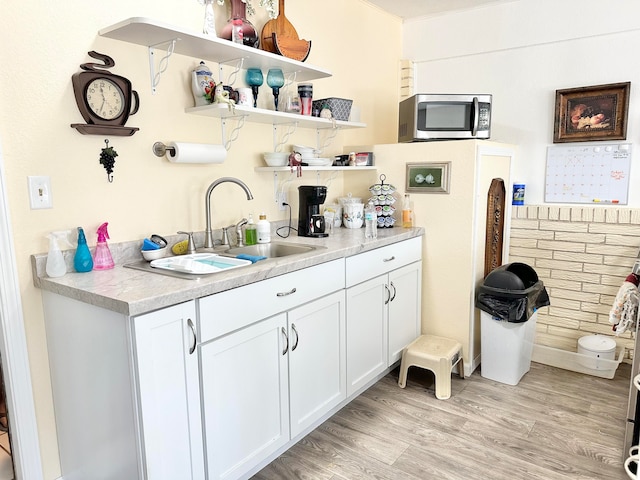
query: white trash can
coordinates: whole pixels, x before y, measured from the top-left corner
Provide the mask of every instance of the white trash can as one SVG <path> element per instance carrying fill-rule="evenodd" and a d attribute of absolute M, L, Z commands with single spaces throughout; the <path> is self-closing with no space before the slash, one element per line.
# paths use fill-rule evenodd
<path fill-rule="evenodd" d="M 530 369 L 536 327 L 537 311 L 525 322 L 517 323 L 501 320 L 481 310 L 481 373 L 482 377 L 510 385 L 517 385 L 521 379 Z"/>

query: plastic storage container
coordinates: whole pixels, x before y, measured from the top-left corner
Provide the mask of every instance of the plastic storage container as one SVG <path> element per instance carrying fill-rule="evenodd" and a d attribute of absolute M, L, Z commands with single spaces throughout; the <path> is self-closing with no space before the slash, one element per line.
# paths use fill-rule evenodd
<path fill-rule="evenodd" d="M 525 264 L 516 262 L 498 267 L 488 275 L 478 290 L 476 305 L 481 310 L 481 373 L 483 377 L 510 385 L 517 385 L 522 377 L 530 370 L 537 316 L 535 312 L 539 307 L 550 305 L 548 294 L 533 268 Z"/>
<path fill-rule="evenodd" d="M 609 363 L 608 361 L 615 360 L 617 343 L 612 338 L 601 335 L 588 335 L 579 338 L 578 341 L 577 353 L 580 354 L 579 361 L 585 367 L 596 370 L 604 369 L 608 368 Z M 600 360 L 608 360 L 605 363 Z"/>

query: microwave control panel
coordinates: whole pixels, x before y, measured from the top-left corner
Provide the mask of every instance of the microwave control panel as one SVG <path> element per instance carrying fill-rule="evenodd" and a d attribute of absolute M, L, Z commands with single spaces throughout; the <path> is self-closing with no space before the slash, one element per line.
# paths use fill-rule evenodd
<path fill-rule="evenodd" d="M 490 103 L 479 103 L 479 111 L 478 126 L 478 130 L 490 130 Z"/>

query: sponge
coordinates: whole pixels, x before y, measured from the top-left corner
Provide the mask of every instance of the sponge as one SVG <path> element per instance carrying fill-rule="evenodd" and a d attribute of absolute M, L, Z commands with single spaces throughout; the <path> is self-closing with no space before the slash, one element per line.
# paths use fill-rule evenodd
<path fill-rule="evenodd" d="M 188 249 L 188 240 L 189 239 L 178 242 L 172 246 L 172 253 L 175 255 L 179 255 L 186 254 Z"/>

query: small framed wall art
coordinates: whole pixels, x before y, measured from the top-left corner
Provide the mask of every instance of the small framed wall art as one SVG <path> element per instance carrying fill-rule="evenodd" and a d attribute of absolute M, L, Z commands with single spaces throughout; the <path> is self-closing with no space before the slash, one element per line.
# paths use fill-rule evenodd
<path fill-rule="evenodd" d="M 554 124 L 554 143 L 611 140 L 626 140 L 626 134 L 630 86 L 630 82 L 620 83 L 556 90 L 556 100 Z"/>
<path fill-rule="evenodd" d="M 450 170 L 451 162 L 444 162 L 442 163 L 410 163 L 406 165 L 406 192 L 421 193 L 449 193 L 450 177 Z"/>

